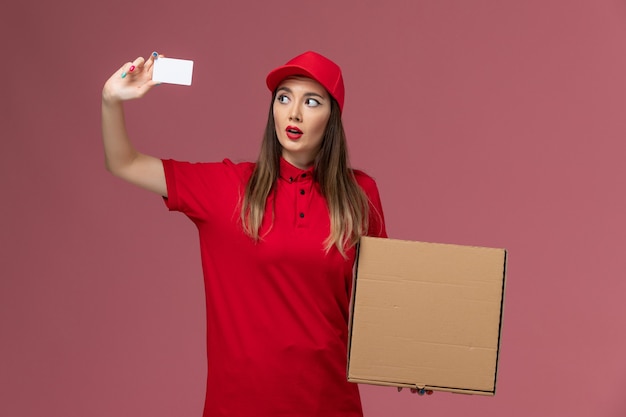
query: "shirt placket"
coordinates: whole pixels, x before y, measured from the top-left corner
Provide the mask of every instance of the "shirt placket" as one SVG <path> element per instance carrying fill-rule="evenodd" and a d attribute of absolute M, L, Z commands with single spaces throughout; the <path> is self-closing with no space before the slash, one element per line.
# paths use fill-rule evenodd
<path fill-rule="evenodd" d="M 295 202 L 296 228 L 304 228 L 308 227 L 310 220 L 309 212 L 312 180 L 310 173 L 303 173 L 292 179 L 295 194 Z"/>

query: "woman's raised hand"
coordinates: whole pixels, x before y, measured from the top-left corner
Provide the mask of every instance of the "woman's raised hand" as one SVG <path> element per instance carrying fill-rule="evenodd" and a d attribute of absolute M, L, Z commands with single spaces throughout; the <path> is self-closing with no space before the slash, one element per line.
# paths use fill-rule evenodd
<path fill-rule="evenodd" d="M 154 51 L 146 61 L 143 57 L 139 57 L 132 62 L 126 63 L 111 76 L 105 84 L 102 93 L 103 100 L 107 102 L 119 102 L 143 97 L 150 89 L 159 83 L 152 80 L 152 76 L 154 61 L 160 56 Z"/>

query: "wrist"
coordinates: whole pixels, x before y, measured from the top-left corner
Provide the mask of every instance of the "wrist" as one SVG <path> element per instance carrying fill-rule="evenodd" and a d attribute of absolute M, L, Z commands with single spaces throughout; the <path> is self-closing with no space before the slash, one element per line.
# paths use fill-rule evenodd
<path fill-rule="evenodd" d="M 122 100 L 118 97 L 114 96 L 116 95 L 111 94 L 105 90 L 103 90 L 102 95 L 102 102 L 103 106 L 111 107 L 114 106 L 121 106 L 122 104 Z"/>

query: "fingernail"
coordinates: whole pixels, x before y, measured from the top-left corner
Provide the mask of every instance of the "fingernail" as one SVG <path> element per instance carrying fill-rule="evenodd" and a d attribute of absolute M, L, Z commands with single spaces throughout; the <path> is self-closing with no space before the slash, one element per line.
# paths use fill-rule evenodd
<path fill-rule="evenodd" d="M 158 57 L 158 53 L 156 51 L 152 53 L 152 56 L 156 58 Z"/>
<path fill-rule="evenodd" d="M 136 67 L 133 65 L 129 68 L 129 72 L 133 72 Z"/>
<path fill-rule="evenodd" d="M 122 72 L 121 77 L 121 78 L 125 78 L 127 74 L 126 72 Z"/>
<path fill-rule="evenodd" d="M 402 391 L 402 387 L 397 387 L 397 391 L 400 392 Z"/>

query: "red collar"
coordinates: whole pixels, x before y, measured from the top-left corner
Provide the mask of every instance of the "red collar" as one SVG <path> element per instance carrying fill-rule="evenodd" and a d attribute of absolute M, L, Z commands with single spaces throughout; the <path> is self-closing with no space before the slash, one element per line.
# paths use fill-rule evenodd
<path fill-rule="evenodd" d="M 294 166 L 281 157 L 280 160 L 280 168 L 279 177 L 286 181 L 290 182 L 294 182 L 312 180 L 313 176 L 313 167 L 304 170 Z"/>

